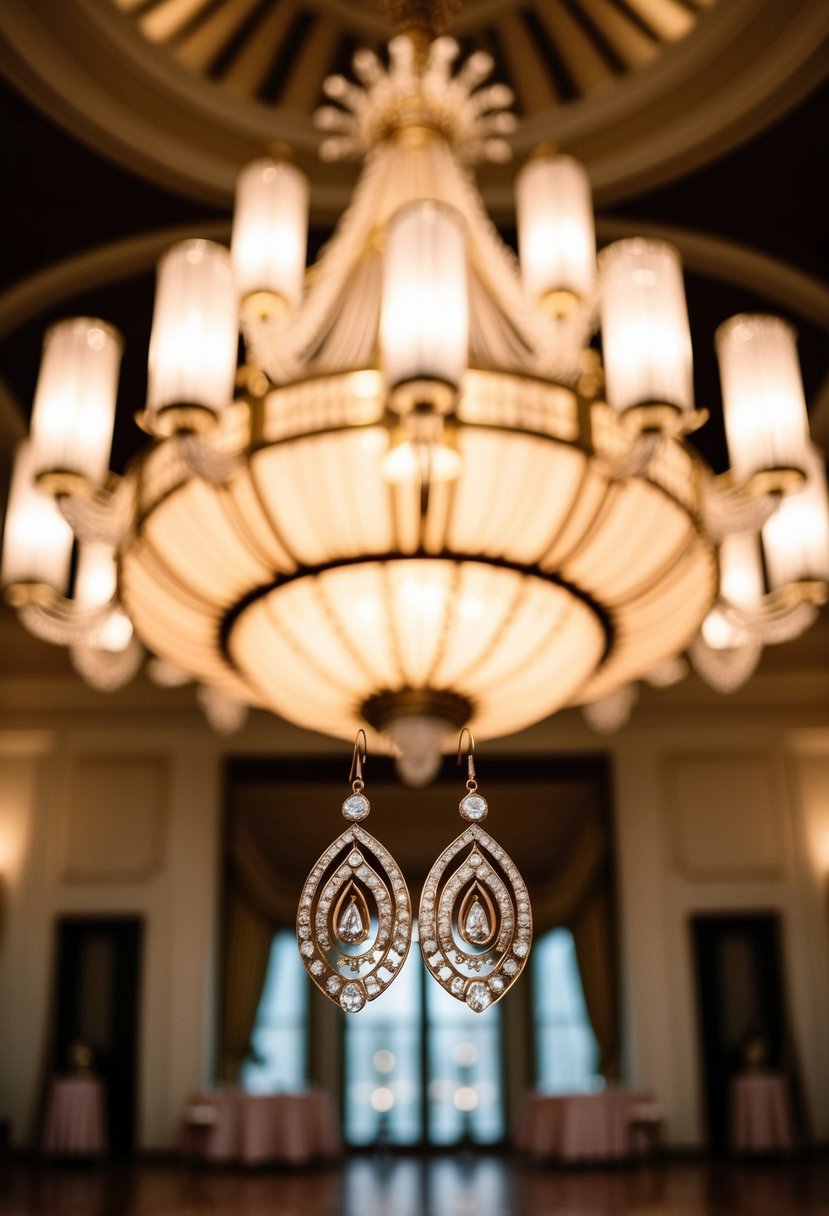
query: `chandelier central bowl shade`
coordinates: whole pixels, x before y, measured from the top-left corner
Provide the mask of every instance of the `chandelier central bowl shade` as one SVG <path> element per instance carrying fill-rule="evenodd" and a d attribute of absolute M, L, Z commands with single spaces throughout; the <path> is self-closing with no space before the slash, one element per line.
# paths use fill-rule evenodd
<path fill-rule="evenodd" d="M 252 413 L 250 424 L 261 437 L 251 457 L 225 484 L 212 486 L 193 476 L 170 441 L 154 448 L 140 469 L 141 524 L 122 552 L 122 595 L 136 629 L 155 653 L 206 681 L 309 727 L 348 738 L 382 697 L 392 713 L 412 692 L 453 696 L 453 708 L 432 713 L 472 724 L 482 737 L 514 732 L 564 706 L 603 693 L 687 646 L 715 597 L 716 552 L 697 525 L 695 458 L 678 443 L 669 444 L 647 479 L 614 479 L 595 456 L 574 391 L 532 379 L 470 369 L 457 409 L 460 476 L 449 482 L 388 481 L 380 458 L 389 445 L 383 379 L 377 371 L 365 369 L 273 390 Z"/>

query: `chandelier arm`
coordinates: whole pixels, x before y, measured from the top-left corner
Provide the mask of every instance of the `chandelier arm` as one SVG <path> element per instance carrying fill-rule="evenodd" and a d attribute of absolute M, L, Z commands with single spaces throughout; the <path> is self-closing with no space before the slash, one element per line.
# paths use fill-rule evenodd
<path fill-rule="evenodd" d="M 143 647 L 134 635 L 126 647 L 119 651 L 109 651 L 82 641 L 70 645 L 69 654 L 72 665 L 88 685 L 102 692 L 112 692 L 124 686 L 132 680 L 140 668 L 146 653 Z"/>
<path fill-rule="evenodd" d="M 106 621 L 113 611 L 120 610 L 120 605 L 115 598 L 93 608 L 82 608 L 72 599 L 51 592 L 48 599 L 29 600 L 17 609 L 20 621 L 31 634 L 52 644 L 64 646 L 84 645 Z"/>
<path fill-rule="evenodd" d="M 763 646 L 761 641 L 754 639 L 747 640 L 739 645 L 720 649 L 711 647 L 700 634 L 694 640 L 689 649 L 689 657 L 696 672 L 715 691 L 725 694 L 735 692 L 749 680 L 758 666 L 762 654 Z"/>
<path fill-rule="evenodd" d="M 760 604 L 749 608 L 739 606 L 722 599 L 718 606 L 737 629 L 746 631 L 751 638 L 765 645 L 783 643 L 796 639 L 814 624 L 819 611 L 817 605 L 802 599 L 792 599 L 773 593 L 766 596 Z"/>
<path fill-rule="evenodd" d="M 700 496 L 700 506 L 702 518 L 706 530 L 713 540 L 718 542 L 728 535 L 746 532 L 757 532 L 774 513 L 782 501 L 778 494 L 752 494 L 743 486 L 734 486 L 727 477 L 708 475 L 703 477 Z"/>
<path fill-rule="evenodd" d="M 97 489 L 89 495 L 74 493 L 63 494 L 56 500 L 63 516 L 80 542 L 103 542 L 117 547 L 127 536 L 133 524 L 136 502 L 135 487 L 132 477 L 117 478 L 111 488 Z"/>
<path fill-rule="evenodd" d="M 239 454 L 220 451 L 212 442 L 210 436 L 189 432 L 175 435 L 175 440 L 179 457 L 190 473 L 212 484 L 222 484 L 228 481 L 241 465 L 241 458 Z"/>
<path fill-rule="evenodd" d="M 639 692 L 637 684 L 632 682 L 623 685 L 600 698 L 581 707 L 582 715 L 593 731 L 601 735 L 612 734 L 626 725 L 638 699 Z"/>

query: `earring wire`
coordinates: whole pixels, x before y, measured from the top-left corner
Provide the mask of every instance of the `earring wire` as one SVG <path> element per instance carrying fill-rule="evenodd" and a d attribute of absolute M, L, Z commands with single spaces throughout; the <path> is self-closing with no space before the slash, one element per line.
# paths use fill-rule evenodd
<path fill-rule="evenodd" d="M 361 727 L 356 735 L 349 778 L 355 793 L 360 792 L 364 786 L 363 777 L 363 767 L 367 759 L 367 744 L 365 732 Z M 362 747 L 359 745 L 362 736 Z"/>
<path fill-rule="evenodd" d="M 472 790 L 477 788 L 476 775 L 474 760 L 475 744 L 474 737 L 469 728 L 465 727 L 460 731 L 458 744 L 457 763 L 459 766 L 462 762 L 463 756 L 463 743 L 464 735 L 468 736 L 469 744 L 466 752 L 467 768 L 467 788 Z"/>

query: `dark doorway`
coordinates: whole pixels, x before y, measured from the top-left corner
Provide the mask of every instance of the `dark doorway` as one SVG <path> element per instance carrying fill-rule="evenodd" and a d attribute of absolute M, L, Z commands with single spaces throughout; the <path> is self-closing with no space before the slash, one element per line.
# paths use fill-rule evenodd
<path fill-rule="evenodd" d="M 784 1017 L 779 917 L 774 913 L 751 915 L 696 917 L 693 926 L 703 1056 L 707 1120 L 711 1150 L 720 1152 L 728 1149 L 729 1079 L 745 1068 L 751 1056 L 764 1067 L 780 1071 L 786 1064 L 786 1033 Z"/>
<path fill-rule="evenodd" d="M 138 918 L 62 918 L 57 925 L 57 984 L 54 1050 L 54 1071 L 63 1072 L 70 1067 L 70 1046 L 77 1041 L 87 1045 L 93 1053 L 94 1071 L 105 1084 L 109 1144 L 112 1155 L 125 1156 L 133 1152 L 135 1141 L 136 1073 L 140 952 L 143 924 Z"/>

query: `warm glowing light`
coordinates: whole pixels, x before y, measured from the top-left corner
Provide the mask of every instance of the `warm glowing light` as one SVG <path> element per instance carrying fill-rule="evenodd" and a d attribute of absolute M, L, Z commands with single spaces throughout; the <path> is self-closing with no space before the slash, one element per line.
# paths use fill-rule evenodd
<path fill-rule="evenodd" d="M 639 405 L 660 404 L 688 410 L 693 404 L 692 352 L 680 257 L 676 249 L 667 243 L 636 238 L 617 242 L 602 251 L 599 261 L 601 276 L 600 282 L 601 324 L 608 403 L 619 412 Z"/>
<path fill-rule="evenodd" d="M 384 1086 L 373 1089 L 370 1100 L 372 1108 L 379 1113 L 387 1113 L 392 1110 L 395 1104 L 395 1096 L 393 1092 L 390 1088 Z"/>
<path fill-rule="evenodd" d="M 104 480 L 108 466 L 115 412 L 119 368 L 123 345 L 120 334 L 105 322 L 89 318 L 75 318 L 55 324 L 46 332 L 32 415 L 32 435 L 35 475 L 61 473 L 78 475 L 97 485 Z"/>
<path fill-rule="evenodd" d="M 458 388 L 468 360 L 468 298 L 466 256 L 463 230 L 460 219 L 449 207 L 423 200 L 400 209 L 392 218 L 388 227 L 384 257 L 381 332 L 382 359 L 387 380 L 392 389 L 413 382 L 435 381 L 454 389 Z"/>
<path fill-rule="evenodd" d="M 555 311 L 565 311 L 568 294 L 581 300 L 588 300 L 593 292 L 596 262 L 595 236 L 590 182 L 585 169 L 570 156 L 544 155 L 532 158 L 519 173 L 516 184 L 517 223 L 521 271 L 525 287 L 536 299 L 548 301 Z"/>
<path fill-rule="evenodd" d="M 477 1062 L 478 1056 L 478 1050 L 475 1044 L 470 1042 L 461 1042 L 455 1048 L 453 1054 L 454 1061 L 458 1067 L 472 1067 Z"/>
<path fill-rule="evenodd" d="M 148 369 L 148 410 L 157 413 L 171 407 L 191 407 L 217 414 L 232 400 L 237 361 L 238 315 L 237 294 L 228 250 L 214 243 L 202 240 L 190 240 L 174 245 L 159 263 Z"/>
<path fill-rule="evenodd" d="M 61 514 L 54 500 L 34 485 L 34 453 L 32 441 L 28 440 L 19 445 L 13 472 L 5 523 L 1 582 L 7 587 L 29 584 L 39 584 L 50 588 L 58 594 L 65 594 L 68 584 L 73 538 L 72 530 Z"/>
<path fill-rule="evenodd" d="M 453 1101 L 456 1108 L 460 1111 L 466 1113 L 470 1113 L 476 1110 L 479 1104 L 479 1097 L 475 1088 L 471 1086 L 461 1086 L 456 1089 L 453 1096 Z"/>
<path fill-rule="evenodd" d="M 386 1049 L 376 1051 L 373 1057 L 373 1064 L 376 1071 L 380 1073 L 391 1073 L 394 1069 L 396 1065 L 396 1057 L 392 1052 Z"/>
<path fill-rule="evenodd" d="M 720 326 L 715 337 L 720 370 L 725 424 L 731 467 L 736 480 L 742 482 L 765 470 L 803 469 L 804 452 L 809 444 L 808 418 L 793 328 L 779 318 L 762 315 L 738 315 Z"/>
<path fill-rule="evenodd" d="M 74 599 L 82 608 L 93 608 L 106 605 L 115 598 L 117 585 L 116 555 L 112 546 L 98 542 L 88 542 L 80 546 L 77 572 L 75 580 Z M 109 652 L 119 652 L 125 649 L 133 635 L 133 627 L 128 617 L 116 607 L 95 627 L 89 640 L 92 645 Z"/>
<path fill-rule="evenodd" d="M 759 539 L 756 534 L 747 532 L 729 535 L 722 539 L 719 552 L 720 566 L 720 597 L 729 603 L 745 609 L 757 609 L 762 601 L 764 593 L 764 583 Z"/>
<path fill-rule="evenodd" d="M 242 298 L 261 292 L 275 294 L 294 308 L 301 299 L 306 257 L 309 189 L 307 178 L 295 165 L 264 158 L 248 164 L 237 179 L 231 254 L 238 290 Z"/>
<path fill-rule="evenodd" d="M 777 510 L 767 521 L 762 530 L 763 546 L 771 588 L 804 582 L 829 583 L 829 500 L 824 462 L 820 454 L 811 444 L 801 453 L 801 464 L 807 474 L 805 487 L 784 496 Z"/>

